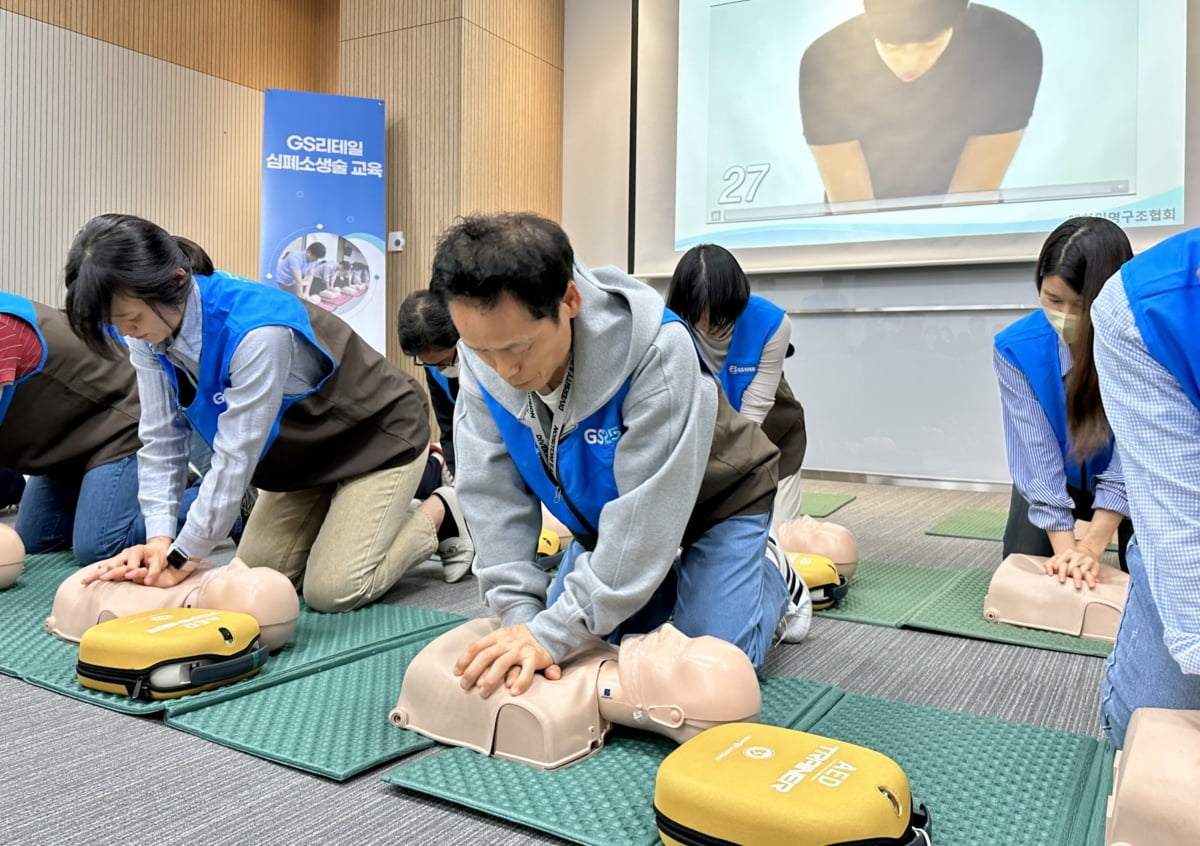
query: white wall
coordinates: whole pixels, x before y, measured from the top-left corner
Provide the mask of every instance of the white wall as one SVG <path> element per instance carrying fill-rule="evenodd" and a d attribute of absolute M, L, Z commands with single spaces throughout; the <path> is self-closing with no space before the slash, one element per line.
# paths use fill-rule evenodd
<path fill-rule="evenodd" d="M 805 468 L 926 478 L 992 482 L 1008 482 L 997 387 L 991 364 L 991 336 L 1036 303 L 1030 264 L 1000 264 L 758 276 L 751 279 L 754 290 L 791 311 L 796 355 L 786 364 L 787 377 L 806 408 L 810 441 Z M 565 39 L 563 223 L 580 257 L 589 264 L 627 264 L 630 4 L 616 0 L 566 0 Z"/>
<path fill-rule="evenodd" d="M 614 264 L 625 267 L 628 248 L 628 185 L 632 3 L 627 0 L 565 0 L 564 47 L 563 142 L 564 153 L 562 222 L 578 255 L 590 265 Z"/>

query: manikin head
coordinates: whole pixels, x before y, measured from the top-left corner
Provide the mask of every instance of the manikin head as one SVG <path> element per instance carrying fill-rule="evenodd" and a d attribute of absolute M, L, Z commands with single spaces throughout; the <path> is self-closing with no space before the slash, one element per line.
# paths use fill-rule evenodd
<path fill-rule="evenodd" d="M 13 585 L 22 571 L 25 555 L 24 546 L 17 532 L 10 526 L 6 524 L 0 524 L 0 590 Z"/>
<path fill-rule="evenodd" d="M 757 721 L 761 708 L 761 695 L 757 675 L 749 659 L 744 652 L 732 644 L 712 636 L 688 637 L 668 622 L 648 634 L 627 636 L 621 641 L 617 663 L 616 686 L 610 674 L 601 673 L 600 712 L 612 722 L 657 733 L 681 743 L 713 725 L 729 722 Z"/>
<path fill-rule="evenodd" d="M 299 612 L 299 602 L 294 587 L 285 575 L 269 568 L 250 568 L 236 558 L 223 567 L 200 567 L 172 588 L 164 588 L 142 585 L 128 581 L 95 581 L 85 586 L 81 580 L 96 564 L 71 575 L 61 583 L 56 593 L 51 614 L 44 623 L 47 631 L 65 640 L 77 642 L 85 630 L 98 623 L 130 614 L 170 607 L 190 607 L 249 613 L 259 622 L 262 643 L 274 651 L 283 646 L 292 635 Z"/>
<path fill-rule="evenodd" d="M 848 578 L 852 575 L 856 567 L 859 555 L 856 541 L 848 529 L 836 523 L 816 520 L 807 514 L 797 520 L 786 522 L 779 527 L 778 534 L 779 543 L 786 552 L 823 556 L 833 561 L 837 567 L 839 574 Z"/>
<path fill-rule="evenodd" d="M 549 391 L 562 383 L 570 356 L 572 336 L 571 321 L 579 312 L 583 298 L 573 279 L 574 255 L 567 236 L 557 224 L 533 214 L 525 213 L 463 218 L 443 235 L 434 257 L 430 288 L 447 299 L 451 317 L 464 345 L 517 391 Z"/>
<path fill-rule="evenodd" d="M 299 598 L 291 581 L 279 571 L 266 567 L 249 567 L 240 559 L 234 558 L 226 566 L 214 568 L 208 572 L 196 591 L 185 601 L 185 606 L 248 613 L 258 621 L 260 629 L 260 641 L 274 652 L 283 646 L 292 636 L 299 613 Z"/>

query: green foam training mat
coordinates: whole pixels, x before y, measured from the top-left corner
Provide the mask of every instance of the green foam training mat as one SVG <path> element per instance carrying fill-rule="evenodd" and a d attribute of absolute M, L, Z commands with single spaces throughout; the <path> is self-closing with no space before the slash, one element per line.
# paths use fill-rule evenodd
<path fill-rule="evenodd" d="M 1114 784 L 1113 771 L 1116 750 L 1107 743 L 1102 743 L 1099 757 L 1097 779 L 1098 783 L 1097 794 L 1100 800 L 1094 804 L 1091 820 L 1085 840 L 1085 846 L 1105 846 L 1107 815 L 1107 797 L 1111 796 Z"/>
<path fill-rule="evenodd" d="M 377 604 L 346 613 L 328 614 L 302 609 L 294 635 L 287 645 L 269 658 L 263 670 L 255 676 L 221 687 L 176 699 L 142 702 L 85 688 L 78 682 L 75 672 L 76 650 L 72 650 L 71 660 L 28 669 L 20 674 L 27 682 L 76 698 L 126 713 L 151 713 L 164 710 L 173 713 L 182 713 L 259 690 L 418 638 L 427 633 L 440 632 L 466 618 L 448 613 L 401 606 Z"/>
<path fill-rule="evenodd" d="M 855 499 L 854 495 L 837 494 L 829 493 L 803 492 L 801 500 L 801 510 L 803 514 L 817 518 L 828 516 Z"/>
<path fill-rule="evenodd" d="M 70 552 L 27 555 L 22 572 L 14 585 L 0 591 L 0 673 L 20 677 L 25 668 L 50 665 L 57 659 L 56 655 L 65 647 L 65 654 L 73 654 L 76 647 L 63 643 L 45 632 L 43 622 L 51 612 L 54 595 L 59 584 L 79 568 Z"/>
<path fill-rule="evenodd" d="M 972 569 L 955 572 L 945 586 L 912 613 L 904 625 L 909 627 L 1031 647 L 1103 657 L 1109 654 L 1113 644 L 1100 640 L 1022 627 L 1004 623 L 991 623 L 983 618 L 984 602 L 993 574 L 990 570 Z"/>
<path fill-rule="evenodd" d="M 939 846 L 1061 846 L 1086 843 L 1097 808 L 1106 804 L 1107 790 L 1101 790 L 1105 757 L 1102 742 L 1075 734 L 927 707 L 847 694 L 809 730 L 814 733 L 875 749 L 897 761 L 908 775 L 914 800 L 927 806 L 931 815 L 931 840 Z"/>
<path fill-rule="evenodd" d="M 1070 844 L 1102 846 L 1104 810 L 1111 787 L 1112 750 L 1106 743 L 1074 734 L 933 708 L 865 697 L 820 685 L 806 690 L 813 704 L 789 726 L 876 749 L 898 761 L 909 777 L 915 802 L 927 804 L 932 816 L 931 839 L 939 846 L 1059 846 Z M 437 797 L 589 846 L 617 843 L 649 846 L 659 842 L 652 809 L 655 772 L 673 745 L 658 737 L 621 730 L 593 757 L 563 770 L 547 772 L 510 762 L 487 758 L 465 749 L 451 749 L 397 766 L 383 777 L 386 782 Z M 764 703 L 768 686 L 779 684 L 771 698 L 799 679 L 765 679 Z"/>
<path fill-rule="evenodd" d="M 985 621 L 983 614 L 984 599 L 990 585 L 992 571 L 983 569 L 953 570 L 909 564 L 869 561 L 860 562 L 850 581 L 850 588 L 845 597 L 832 608 L 814 612 L 817 616 L 882 626 L 912 628 L 1017 645 L 1103 657 L 1111 651 L 1111 644 L 1098 640 Z"/>
<path fill-rule="evenodd" d="M 952 512 L 924 533 L 927 535 L 996 541 L 1002 541 L 1008 518 L 1008 513 L 985 510 L 962 509 Z M 1106 546 L 1106 551 L 1117 551 L 1117 545 L 1110 543 Z"/>
<path fill-rule="evenodd" d="M 1008 517 L 1007 512 L 965 509 L 952 512 L 932 527 L 926 530 L 927 535 L 998 541 L 1002 541 Z"/>
<path fill-rule="evenodd" d="M 466 619 L 461 616 L 418 608 L 378 604 L 342 614 L 325 614 L 302 608 L 293 637 L 283 649 L 270 657 L 265 668 L 257 676 L 209 691 L 177 699 L 145 702 L 82 687 L 75 676 L 78 646 L 58 639 L 44 631 L 43 621 L 50 613 L 58 585 L 78 569 L 70 552 L 27 556 L 25 567 L 16 584 L 0 592 L 0 671 L 53 691 L 125 713 L 142 714 L 163 711 L 182 712 L 241 695 L 433 633 L 441 631 Z"/>
<path fill-rule="evenodd" d="M 661 737 L 616 728 L 600 752 L 577 764 L 555 771 L 546 771 L 504 760 L 490 758 L 463 748 L 449 749 L 400 766 L 382 777 L 389 783 L 434 796 L 589 846 L 650 846 L 659 842 L 652 801 L 657 766 L 676 745 Z M 823 683 L 800 679 L 776 677 L 763 680 L 763 722 L 814 720 L 843 694 Z"/>
<path fill-rule="evenodd" d="M 916 608 L 945 586 L 954 571 L 918 565 L 867 560 L 859 563 L 850 581 L 846 596 L 832 608 L 814 612 L 818 615 L 847 621 L 894 627 L 901 627 Z"/>
<path fill-rule="evenodd" d="M 288 681 L 254 693 L 179 714 L 168 713 L 166 724 L 212 741 L 263 758 L 341 781 L 372 767 L 434 745 L 432 741 L 416 733 L 393 727 L 387 717 L 396 702 L 407 665 L 428 642 L 427 638 Z"/>

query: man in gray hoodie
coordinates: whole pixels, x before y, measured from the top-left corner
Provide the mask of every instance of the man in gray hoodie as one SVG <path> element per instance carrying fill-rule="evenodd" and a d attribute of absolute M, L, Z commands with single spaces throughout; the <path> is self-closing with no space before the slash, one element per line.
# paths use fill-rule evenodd
<path fill-rule="evenodd" d="M 525 691 L 538 670 L 556 680 L 560 663 L 594 639 L 649 631 L 669 618 L 687 636 L 714 635 L 739 646 L 758 668 L 791 603 L 783 572 L 767 553 L 769 517 L 777 481 L 778 452 L 757 426 L 733 411 L 711 375 L 703 369 L 687 327 L 667 309 L 655 290 L 611 267 L 592 271 L 575 262 L 568 238 L 558 225 L 530 213 L 464 218 L 444 235 L 433 261 L 431 288 L 446 297 L 460 340 L 460 389 L 454 421 L 459 472 L 456 488 L 476 545 L 475 571 L 489 607 L 504 627 L 472 644 L 455 664 L 464 688 L 478 687 L 485 697 L 504 683 L 513 695 Z M 541 520 L 540 501 L 575 535 L 553 579 L 534 562 Z"/>

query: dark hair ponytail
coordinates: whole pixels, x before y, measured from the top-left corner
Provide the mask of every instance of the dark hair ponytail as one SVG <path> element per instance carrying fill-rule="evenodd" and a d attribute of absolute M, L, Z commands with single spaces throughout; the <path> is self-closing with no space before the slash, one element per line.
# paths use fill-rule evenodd
<path fill-rule="evenodd" d="M 187 238 L 180 236 L 174 236 L 174 239 L 190 265 L 190 270 L 193 275 L 208 276 L 213 274 L 215 270 L 212 260 L 205 250 L 197 243 Z"/>
<path fill-rule="evenodd" d="M 1121 228 L 1107 218 L 1077 217 L 1060 224 L 1047 238 L 1037 262 L 1036 281 L 1039 292 L 1045 276 L 1057 275 L 1082 298 L 1082 309 L 1077 336 L 1071 344 L 1073 364 L 1066 386 L 1068 428 L 1075 458 L 1082 461 L 1103 449 L 1109 440 L 1111 432 L 1102 402 L 1094 355 L 1094 331 L 1090 315 L 1091 306 L 1105 284 L 1133 254 L 1128 238 Z"/>
<path fill-rule="evenodd" d="M 89 220 L 76 236 L 69 250 L 64 275 L 67 289 L 66 310 L 72 330 L 94 351 L 108 355 L 116 350 L 116 342 L 110 331 L 112 297 L 121 294 L 147 302 L 153 309 L 159 304 L 177 308 L 186 301 L 191 287 L 186 283 L 193 274 L 208 275 L 214 271 L 211 259 L 201 247 L 188 239 L 171 236 L 165 229 L 143 218 L 121 214 L 104 214 Z M 182 281 L 177 274 L 181 268 L 186 274 Z"/>

